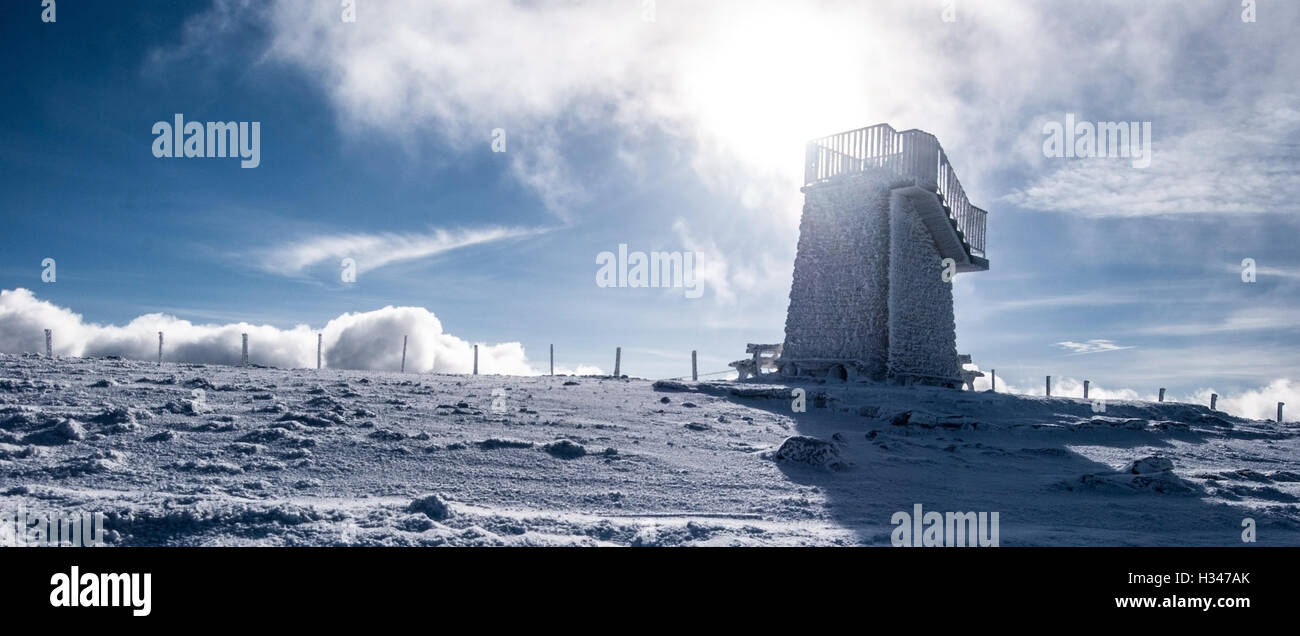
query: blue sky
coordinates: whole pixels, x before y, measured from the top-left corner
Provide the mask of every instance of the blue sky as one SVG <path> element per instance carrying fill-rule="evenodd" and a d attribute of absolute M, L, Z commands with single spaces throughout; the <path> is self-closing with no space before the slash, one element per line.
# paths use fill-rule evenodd
<path fill-rule="evenodd" d="M 722 370 L 752 342 L 782 341 L 800 207 L 803 140 L 879 122 L 936 133 L 974 202 L 989 211 L 989 272 L 960 275 L 955 285 L 959 348 L 1014 388 L 1039 391 L 1046 374 L 1147 397 L 1161 386 L 1188 400 L 1209 389 L 1271 404 L 1300 389 L 1300 302 L 1300 123 L 1295 3 L 1259 0 L 1255 22 L 1243 22 L 1241 2 L 954 2 L 956 20 L 944 22 L 939 2 L 656 2 L 652 22 L 640 0 L 564 3 L 357 1 L 357 22 L 344 23 L 336 1 L 62 2 L 55 23 L 41 23 L 39 5 L 6 8 L 1 41 L 11 71 L 0 77 L 0 290 L 22 289 L 93 324 L 121 326 L 153 312 L 198 324 L 320 328 L 340 315 L 410 305 L 436 314 L 441 331 L 469 343 L 519 343 L 530 368 L 545 370 L 547 344 L 556 343 L 560 366 L 612 368 L 614 346 L 623 346 L 624 372 L 649 378 L 688 374 L 690 349 L 699 349 L 702 371 Z M 1089 121 L 1152 121 L 1155 154 L 1145 170 L 1120 160 L 1044 158 L 1042 128 L 1067 113 Z M 622 243 L 634 250 L 697 251 L 708 255 L 703 299 L 686 299 L 680 289 L 600 288 L 595 283 L 596 255 Z M 261 126 L 261 165 L 243 170 L 236 159 L 155 159 L 151 127 L 177 113 L 197 121 L 258 121 Z M 351 254 L 359 263 L 357 283 L 340 282 L 338 259 Z M 23 332 L 0 340 L 7 349 L 36 350 Z M 41 260 L 57 259 L 57 282 L 41 282 Z M 1257 283 L 1241 282 L 1241 259 L 1257 261 Z M 506 130 L 507 152 L 491 152 L 495 128 Z"/>

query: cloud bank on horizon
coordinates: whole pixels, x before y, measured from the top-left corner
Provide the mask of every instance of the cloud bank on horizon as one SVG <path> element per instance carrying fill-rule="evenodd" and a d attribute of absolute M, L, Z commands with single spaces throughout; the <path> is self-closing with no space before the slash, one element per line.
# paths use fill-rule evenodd
<path fill-rule="evenodd" d="M 1236 416 L 1262 420 L 1274 420 L 1277 403 L 1300 404 L 1300 383 L 1289 379 L 1276 379 L 1266 386 L 1234 393 L 1226 393 L 1210 387 L 1200 388 L 1186 395 L 1166 394 L 1166 401 L 1209 405 L 1211 394 L 1218 394 L 1217 409 Z M 1145 393 L 1129 388 L 1109 388 L 1093 382 L 1089 387 L 1089 399 L 1108 401 L 1157 401 L 1157 393 Z M 1083 380 L 1071 377 L 1053 378 L 1052 397 L 1083 398 Z M 1047 393 L 1045 385 L 1025 386 L 1010 384 L 999 378 L 997 388 L 999 392 L 1033 396 L 1043 396 Z M 977 391 L 988 390 L 991 386 L 991 377 L 987 374 L 981 378 L 976 378 L 974 386 Z M 1283 417 L 1288 421 L 1295 421 L 1294 414 Z"/>
<path fill-rule="evenodd" d="M 64 356 L 116 356 L 145 360 L 156 360 L 159 330 L 164 332 L 164 361 L 211 364 L 239 364 L 241 357 L 241 333 L 249 334 L 250 362 L 285 368 L 315 368 L 317 334 L 323 334 L 324 366 L 340 369 L 397 371 L 401 368 L 403 335 L 407 336 L 406 369 L 413 372 L 470 373 L 473 367 L 473 344 L 443 331 L 439 318 L 423 307 L 387 307 L 373 311 L 343 314 L 328 321 L 320 330 L 301 324 L 289 329 L 244 323 L 198 324 L 160 313 L 142 315 L 121 326 L 86 323 L 78 313 L 39 299 L 28 289 L 0 290 L 0 353 L 42 352 L 44 329 L 52 329 L 54 354 Z M 479 344 L 479 367 L 481 374 L 534 375 L 541 373 L 530 366 L 521 343 Z M 581 364 L 574 373 L 600 374 L 600 368 Z M 557 373 L 571 372 L 557 367 Z"/>

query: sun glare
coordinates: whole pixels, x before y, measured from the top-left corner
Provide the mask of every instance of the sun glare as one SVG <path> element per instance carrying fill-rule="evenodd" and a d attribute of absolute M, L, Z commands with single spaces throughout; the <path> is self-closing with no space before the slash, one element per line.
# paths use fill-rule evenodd
<path fill-rule="evenodd" d="M 852 37 L 826 15 L 795 7 L 772 7 L 737 18 L 720 39 L 704 45 L 688 70 L 687 91 L 700 118 L 705 143 L 714 145 L 714 150 L 732 155 L 739 161 L 775 175 L 798 178 L 805 141 L 837 131 L 834 126 L 855 127 L 871 123 L 866 90 L 860 80 L 865 61 L 859 41 L 862 32 Z"/>

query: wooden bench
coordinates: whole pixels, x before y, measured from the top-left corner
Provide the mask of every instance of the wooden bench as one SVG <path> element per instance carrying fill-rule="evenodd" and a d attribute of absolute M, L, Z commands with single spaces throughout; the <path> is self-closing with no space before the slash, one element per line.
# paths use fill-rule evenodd
<path fill-rule="evenodd" d="M 746 348 L 746 353 L 751 354 L 752 358 L 739 360 L 729 363 L 729 366 L 736 368 L 738 372 L 738 380 L 743 380 L 749 377 L 757 377 L 767 370 L 775 371 L 777 367 L 776 362 L 783 350 L 783 344 L 757 344 L 749 343 Z"/>
<path fill-rule="evenodd" d="M 963 385 L 970 391 L 974 391 L 974 380 L 979 377 L 983 377 L 986 375 L 980 371 L 968 370 L 963 368 L 960 372 Z M 960 365 L 972 364 L 972 358 L 970 354 L 959 354 L 958 359 Z"/>

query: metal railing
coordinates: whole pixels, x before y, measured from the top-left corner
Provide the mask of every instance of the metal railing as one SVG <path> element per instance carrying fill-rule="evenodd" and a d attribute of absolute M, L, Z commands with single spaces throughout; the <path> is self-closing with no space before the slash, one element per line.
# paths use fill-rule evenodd
<path fill-rule="evenodd" d="M 917 129 L 898 132 L 886 123 L 814 139 L 807 144 L 804 185 L 812 185 L 844 174 L 862 172 L 871 169 L 883 169 L 939 194 L 973 255 L 985 257 L 987 212 L 970 203 L 944 151 L 934 135 Z"/>

